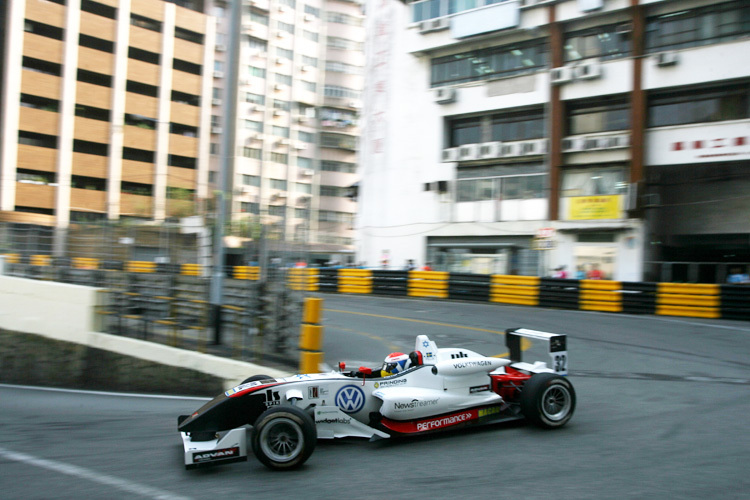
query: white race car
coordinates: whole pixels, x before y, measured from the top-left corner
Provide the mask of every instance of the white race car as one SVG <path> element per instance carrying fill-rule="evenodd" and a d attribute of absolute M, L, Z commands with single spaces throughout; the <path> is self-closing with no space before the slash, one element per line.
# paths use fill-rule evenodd
<path fill-rule="evenodd" d="M 256 458 L 272 469 L 292 469 L 304 463 L 313 452 L 317 439 L 347 437 L 383 438 L 422 434 L 524 418 L 540 427 L 555 428 L 565 425 L 573 415 L 576 402 L 575 390 L 567 377 L 567 344 L 565 335 L 522 329 L 506 330 L 506 343 L 510 353 L 509 358 L 488 357 L 464 348 L 440 348 L 425 335 L 417 335 L 414 352 L 408 355 L 397 353 L 388 357 L 381 370 L 364 367 L 348 372 L 342 362 L 339 370 L 328 373 L 304 374 L 275 379 L 262 375 L 256 375 L 213 399 L 192 414 L 178 417 L 178 427 L 183 439 L 186 468 L 247 460 L 247 425 L 251 426 L 250 443 Z M 522 362 L 522 353 L 528 346 L 542 343 L 550 361 Z"/>

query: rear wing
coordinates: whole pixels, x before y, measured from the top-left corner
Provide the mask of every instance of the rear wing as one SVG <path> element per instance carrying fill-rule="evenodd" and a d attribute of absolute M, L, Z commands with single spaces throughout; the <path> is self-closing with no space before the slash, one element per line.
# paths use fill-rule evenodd
<path fill-rule="evenodd" d="M 536 371 L 540 368 L 544 371 L 552 371 L 560 375 L 567 375 L 568 371 L 567 338 L 565 334 L 556 334 L 520 328 L 506 330 L 506 345 L 509 349 L 512 366 L 524 369 L 531 369 L 531 371 Z M 551 363 L 544 363 L 546 362 L 531 364 L 522 362 L 522 353 L 528 346 L 522 344 L 523 337 L 532 341 L 539 341 L 546 344 L 545 352 L 549 354 Z M 542 367 L 538 366 L 542 363 L 546 366 Z"/>

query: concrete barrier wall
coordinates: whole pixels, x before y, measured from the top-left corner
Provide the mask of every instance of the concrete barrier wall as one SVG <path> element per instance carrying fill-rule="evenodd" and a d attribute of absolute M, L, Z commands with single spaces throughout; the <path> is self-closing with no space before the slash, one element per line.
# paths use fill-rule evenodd
<path fill-rule="evenodd" d="M 91 381 L 90 388 L 117 390 L 144 390 L 139 388 L 147 385 L 150 392 L 210 395 L 218 390 L 232 387 L 251 375 L 262 373 L 274 377 L 288 376 L 287 372 L 240 361 L 184 350 L 149 342 L 94 331 L 95 308 L 103 297 L 95 288 L 61 283 L 0 276 L 0 381 L 18 383 L 53 385 L 52 374 L 69 381 L 77 381 L 73 386 L 80 387 Z M 97 359 L 110 359 L 112 367 L 119 367 L 111 377 L 105 374 L 93 375 L 99 369 L 107 371 L 108 363 L 97 363 Z M 190 391 L 191 384 L 176 383 L 175 380 L 192 380 L 196 387 Z M 141 377 L 164 380 L 150 380 L 148 385 L 137 381 Z M 30 367 L 36 366 L 36 372 L 48 374 L 40 379 Z M 27 381 L 20 379 L 18 373 L 26 373 Z"/>

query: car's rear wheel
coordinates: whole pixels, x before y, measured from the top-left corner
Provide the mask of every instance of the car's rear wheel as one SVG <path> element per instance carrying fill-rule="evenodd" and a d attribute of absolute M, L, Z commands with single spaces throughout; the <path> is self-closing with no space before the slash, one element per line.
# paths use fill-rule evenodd
<path fill-rule="evenodd" d="M 246 383 L 264 380 L 273 380 L 273 377 L 266 375 L 254 375 L 242 381 L 240 385 L 246 384 Z"/>
<path fill-rule="evenodd" d="M 524 385 L 520 397 L 521 410 L 526 419 L 538 426 L 545 428 L 558 428 L 566 424 L 572 416 L 576 406 L 576 395 L 573 387 L 569 380 L 561 376 L 550 373 L 541 373 L 533 375 Z"/>
<path fill-rule="evenodd" d="M 258 418 L 253 427 L 251 437 L 251 446 L 256 457 L 263 464 L 272 469 L 287 470 L 296 468 L 303 464 L 310 456 L 315 448 L 317 437 L 315 424 L 311 416 L 303 410 L 297 407 L 284 405 L 271 408 L 267 410 Z"/>

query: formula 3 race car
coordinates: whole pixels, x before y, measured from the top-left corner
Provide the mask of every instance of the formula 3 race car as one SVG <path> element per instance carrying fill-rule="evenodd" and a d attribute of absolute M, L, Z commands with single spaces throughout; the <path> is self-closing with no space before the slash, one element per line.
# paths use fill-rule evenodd
<path fill-rule="evenodd" d="M 256 375 L 218 396 L 190 415 L 178 417 L 178 427 L 183 441 L 186 468 L 248 460 L 247 431 L 250 425 L 250 446 L 260 462 L 272 469 L 292 469 L 304 463 L 314 451 L 317 439 L 347 437 L 384 438 L 425 434 L 468 426 L 523 419 L 544 428 L 562 428 L 572 417 L 576 403 L 575 389 L 567 378 L 567 344 L 565 335 L 522 329 L 506 330 L 506 341 L 510 358 L 488 357 L 463 348 L 440 348 L 425 335 L 417 335 L 414 353 L 386 358 L 383 370 L 364 367 L 348 372 L 342 362 L 337 372 L 305 374 L 276 379 L 263 375 Z M 534 344 L 542 344 L 550 360 L 527 363 L 522 361 L 522 351 Z"/>

